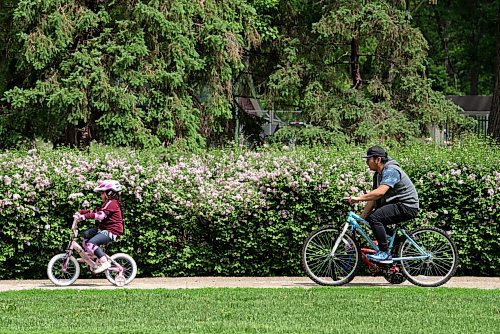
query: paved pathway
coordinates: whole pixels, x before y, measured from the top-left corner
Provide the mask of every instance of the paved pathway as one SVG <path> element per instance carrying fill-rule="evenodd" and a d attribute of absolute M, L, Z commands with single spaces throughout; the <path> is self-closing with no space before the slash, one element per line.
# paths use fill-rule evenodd
<path fill-rule="evenodd" d="M 238 287 L 247 288 L 292 288 L 296 287 L 305 288 L 319 287 L 307 277 L 184 277 L 182 278 L 138 278 L 123 288 L 132 289 L 153 289 L 157 288 L 170 289 L 199 288 L 212 288 L 227 287 L 234 288 Z M 57 287 L 47 279 L 45 280 L 8 280 L 0 281 L 0 291 L 35 289 L 109 289 L 116 288 L 105 279 L 78 279 L 71 287 Z M 500 289 L 500 277 L 454 277 L 442 287 L 480 288 L 481 289 Z M 400 285 L 391 285 L 382 277 L 357 277 L 351 282 L 343 287 L 373 286 L 392 288 L 403 286 L 413 286 L 407 282 Z"/>

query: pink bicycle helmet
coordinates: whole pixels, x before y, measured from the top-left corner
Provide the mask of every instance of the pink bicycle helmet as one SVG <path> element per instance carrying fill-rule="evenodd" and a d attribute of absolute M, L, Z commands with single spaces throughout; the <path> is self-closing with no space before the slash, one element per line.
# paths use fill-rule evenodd
<path fill-rule="evenodd" d="M 110 191 L 117 192 L 117 193 L 121 191 L 123 187 L 122 186 L 119 182 L 120 181 L 112 180 L 106 180 L 98 183 L 98 186 L 94 188 L 94 192 L 99 192 L 106 191 L 106 192 Z"/>

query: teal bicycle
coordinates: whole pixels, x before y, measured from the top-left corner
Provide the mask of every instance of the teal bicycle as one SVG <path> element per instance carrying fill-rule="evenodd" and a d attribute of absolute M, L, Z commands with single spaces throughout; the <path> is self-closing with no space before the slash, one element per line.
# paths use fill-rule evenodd
<path fill-rule="evenodd" d="M 405 278 L 410 282 L 416 285 L 426 287 L 435 287 L 444 284 L 455 274 L 459 260 L 457 248 L 454 242 L 446 232 L 438 228 L 432 227 L 424 227 L 418 228 L 408 233 L 398 226 L 394 226 L 394 230 L 388 238 L 389 244 L 389 251 L 393 256 L 393 264 L 386 265 L 376 264 L 377 268 L 386 278 L 391 283 L 401 283 Z M 302 266 L 308 276 L 315 282 L 321 285 L 337 286 L 349 283 L 357 274 L 362 262 L 367 263 L 366 248 L 361 248 L 358 236 L 362 236 L 372 248 L 368 251 L 374 253 L 379 250 L 377 244 L 369 236 L 363 228 L 362 224 L 369 226 L 368 222 L 354 213 L 350 212 L 344 225 L 340 228 L 330 225 L 321 227 L 310 233 L 304 242 L 302 252 Z M 394 277 L 395 271 L 402 277 L 393 281 L 388 277 Z"/>

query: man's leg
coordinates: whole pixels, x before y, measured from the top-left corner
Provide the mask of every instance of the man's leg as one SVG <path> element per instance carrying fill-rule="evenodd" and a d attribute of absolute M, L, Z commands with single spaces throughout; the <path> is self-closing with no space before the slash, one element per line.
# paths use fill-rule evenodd
<path fill-rule="evenodd" d="M 373 231 L 378 242 L 378 246 L 381 251 L 386 252 L 388 251 L 388 244 L 385 226 L 387 225 L 399 223 L 410 218 L 407 213 L 403 211 L 400 204 L 387 204 L 377 209 L 366 218 L 372 228 Z"/>

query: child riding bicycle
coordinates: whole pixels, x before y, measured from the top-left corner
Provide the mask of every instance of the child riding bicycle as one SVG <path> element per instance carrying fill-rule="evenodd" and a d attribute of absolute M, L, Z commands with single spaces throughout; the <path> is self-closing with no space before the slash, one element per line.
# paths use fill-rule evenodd
<path fill-rule="evenodd" d="M 83 233 L 84 239 L 83 245 L 86 251 L 93 254 L 97 257 L 96 266 L 94 273 L 99 273 L 108 269 L 111 265 L 102 249 L 99 246 L 108 244 L 113 241 L 117 241 L 124 231 L 124 225 L 122 215 L 120 199 L 120 192 L 123 187 L 117 180 L 107 180 L 98 183 L 98 187 L 94 188 L 94 192 L 101 192 L 102 205 L 93 210 L 80 210 L 74 214 L 74 218 L 80 221 L 88 219 L 92 219 L 97 221 L 97 226 L 91 228 Z"/>

